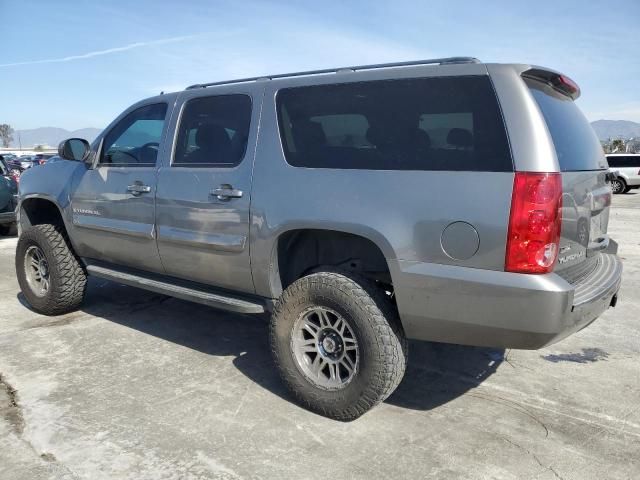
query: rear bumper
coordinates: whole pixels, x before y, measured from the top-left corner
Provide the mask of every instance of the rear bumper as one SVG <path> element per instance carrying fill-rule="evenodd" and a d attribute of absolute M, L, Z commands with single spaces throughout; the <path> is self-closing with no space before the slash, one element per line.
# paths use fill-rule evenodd
<path fill-rule="evenodd" d="M 609 307 L 620 286 L 623 264 L 615 254 L 601 254 L 598 264 L 592 273 L 576 285 L 572 285 L 557 274 L 532 275 L 414 262 L 400 262 L 400 271 L 393 277 L 399 312 L 407 336 L 414 339 L 492 347 L 535 349 L 554 343 L 590 324 Z"/>

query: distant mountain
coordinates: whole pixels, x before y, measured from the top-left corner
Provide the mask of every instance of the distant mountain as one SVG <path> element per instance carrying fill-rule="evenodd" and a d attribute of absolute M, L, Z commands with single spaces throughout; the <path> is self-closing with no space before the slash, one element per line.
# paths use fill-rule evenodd
<path fill-rule="evenodd" d="M 640 138 L 640 124 L 632 121 L 620 120 L 598 120 L 591 123 L 592 126 L 600 140 L 606 140 L 610 138 L 621 138 L 625 139 L 634 138 Z"/>
<path fill-rule="evenodd" d="M 93 128 L 87 128 L 71 131 L 65 129 L 53 127 L 41 127 L 41 128 L 21 130 L 16 130 L 13 135 L 13 141 L 9 147 L 19 148 L 20 144 L 24 148 L 29 148 L 35 145 L 44 144 L 55 148 L 63 139 L 74 137 L 83 138 L 90 142 L 101 132 L 101 129 Z"/>

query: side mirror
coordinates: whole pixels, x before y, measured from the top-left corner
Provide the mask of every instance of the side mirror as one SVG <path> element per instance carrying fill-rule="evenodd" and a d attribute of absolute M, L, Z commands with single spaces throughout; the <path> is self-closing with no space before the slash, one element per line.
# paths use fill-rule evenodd
<path fill-rule="evenodd" d="M 79 138 L 71 138 L 61 142 L 58 147 L 58 155 L 64 159 L 75 161 L 84 161 L 89 157 L 90 151 L 90 145 L 86 140 Z"/>

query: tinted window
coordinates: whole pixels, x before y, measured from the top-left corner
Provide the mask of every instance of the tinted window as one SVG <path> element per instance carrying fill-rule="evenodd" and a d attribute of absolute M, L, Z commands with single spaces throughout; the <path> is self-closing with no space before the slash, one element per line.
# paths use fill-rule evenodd
<path fill-rule="evenodd" d="M 166 103 L 143 106 L 124 117 L 104 138 L 100 163 L 114 165 L 141 166 L 151 166 L 155 165 L 162 136 L 167 108 Z"/>
<path fill-rule="evenodd" d="M 447 77 L 365 82 L 284 89 L 278 93 L 277 104 L 280 130 L 286 158 L 291 165 L 302 167 L 360 169 L 501 171 L 513 170 L 506 134 L 495 96 L 488 77 Z"/>
<path fill-rule="evenodd" d="M 251 98 L 245 95 L 225 95 L 219 96 L 193 98 L 186 103 L 180 120 L 173 163 L 174 166 L 234 166 L 240 163 L 244 156 L 248 140 L 251 115 Z"/>
<path fill-rule="evenodd" d="M 601 145 L 590 124 L 571 98 L 559 92 L 547 84 L 531 79 L 525 79 L 545 119 L 553 141 L 561 170 L 568 171 L 594 170 L 608 167 L 603 161 L 603 153 Z"/>
<path fill-rule="evenodd" d="M 630 156 L 626 157 L 631 167 L 640 167 L 640 156 L 636 155 L 634 156 Z"/>
<path fill-rule="evenodd" d="M 609 156 L 608 155 L 607 160 L 609 166 L 615 168 L 623 168 L 629 166 L 626 157 L 618 156 Z"/>

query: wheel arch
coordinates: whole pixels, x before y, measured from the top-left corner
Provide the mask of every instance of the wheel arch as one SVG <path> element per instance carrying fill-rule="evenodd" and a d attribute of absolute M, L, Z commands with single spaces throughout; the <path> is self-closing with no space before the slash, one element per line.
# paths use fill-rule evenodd
<path fill-rule="evenodd" d="M 17 221 L 20 231 L 33 225 L 44 224 L 48 223 L 60 226 L 66 230 L 67 226 L 64 218 L 63 211 L 55 199 L 47 195 L 39 194 L 31 194 L 21 198 L 18 208 L 18 217 Z"/>
<path fill-rule="evenodd" d="M 379 275 L 368 275 L 386 283 L 392 284 L 392 273 L 396 268 L 396 258 L 391 244 L 378 232 L 369 229 L 339 228 L 314 225 L 297 225 L 280 231 L 275 238 L 272 246 L 269 267 L 269 282 L 272 298 L 278 298 L 286 287 L 305 274 L 319 267 L 326 266 L 338 267 L 364 274 L 374 272 Z"/>

